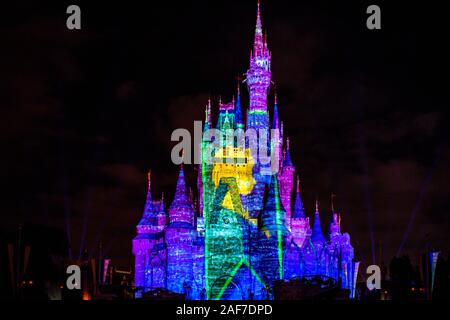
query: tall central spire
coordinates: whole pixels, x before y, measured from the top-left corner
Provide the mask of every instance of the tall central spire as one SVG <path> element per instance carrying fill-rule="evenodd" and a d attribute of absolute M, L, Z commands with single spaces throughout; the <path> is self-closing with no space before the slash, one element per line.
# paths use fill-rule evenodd
<path fill-rule="evenodd" d="M 263 53 L 264 46 L 263 37 L 262 26 L 260 10 L 260 1 L 258 1 L 257 12 L 257 17 L 255 33 L 254 45 L 253 54 L 255 56 L 261 56 Z"/>
<path fill-rule="evenodd" d="M 263 33 L 260 4 L 258 0 L 257 15 L 254 41 L 250 59 L 250 67 L 246 74 L 246 81 L 249 89 L 250 99 L 250 105 L 249 112 L 265 113 L 258 119 L 249 118 L 248 123 L 249 127 L 261 126 L 269 130 L 268 119 L 261 119 L 267 117 L 267 100 L 268 90 L 271 84 L 271 56 Z"/>

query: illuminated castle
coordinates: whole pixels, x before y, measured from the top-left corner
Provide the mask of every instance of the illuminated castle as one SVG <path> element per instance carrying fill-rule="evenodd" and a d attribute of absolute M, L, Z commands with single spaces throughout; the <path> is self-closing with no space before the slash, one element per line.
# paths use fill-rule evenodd
<path fill-rule="evenodd" d="M 340 228 L 340 215 L 332 210 L 330 219 L 329 232 L 325 235 L 321 225 L 318 201 L 313 218 L 312 227 L 303 207 L 299 178 L 294 191 L 294 176 L 296 170 L 291 158 L 289 140 L 283 136 L 283 123 L 279 120 L 276 94 L 274 103 L 272 121 L 270 121 L 268 97 L 271 80 L 271 54 L 262 31 L 259 3 L 254 44 L 250 59 L 250 67 L 245 76 L 250 98 L 250 105 L 247 112 L 246 124 L 243 120 L 239 87 L 236 99 L 229 103 L 220 103 L 217 124 L 213 126 L 210 100 L 207 105 L 204 132 L 214 127 L 224 132 L 228 129 L 275 129 L 278 134 L 275 139 L 267 139 L 271 156 L 279 159 L 276 173 L 272 172 L 270 166 L 253 157 L 249 149 L 227 142 L 212 155 L 214 163 L 204 161 L 208 144 L 213 142 L 204 139 L 202 145 L 202 164 L 198 167 L 197 198 L 186 187 L 183 164 L 181 165 L 174 198 L 167 212 L 163 197 L 159 202 L 152 199 L 150 177 L 147 198 L 143 215 L 137 227 L 137 235 L 133 240 L 133 252 L 135 256 L 135 286 L 144 292 L 159 288 L 183 294 L 189 299 L 271 299 L 271 286 L 274 281 L 318 275 L 331 278 L 344 288 L 349 288 L 353 295 L 358 263 L 353 262 L 353 250 L 348 233 L 342 234 Z"/>

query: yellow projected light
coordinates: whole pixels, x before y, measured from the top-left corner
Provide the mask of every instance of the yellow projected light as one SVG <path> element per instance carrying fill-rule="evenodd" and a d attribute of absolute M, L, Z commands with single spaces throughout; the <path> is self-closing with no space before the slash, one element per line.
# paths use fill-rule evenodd
<path fill-rule="evenodd" d="M 237 148 L 228 146 L 218 150 L 215 155 L 214 161 L 214 165 L 212 174 L 214 183 L 216 188 L 218 187 L 221 178 L 235 178 L 237 183 L 238 190 L 229 190 L 226 195 L 221 206 L 236 212 L 236 210 L 233 206 L 232 196 L 247 195 L 253 190 L 253 188 L 256 182 L 252 173 L 254 164 L 254 160 L 249 149 Z M 245 211 L 239 214 L 246 215 Z"/>

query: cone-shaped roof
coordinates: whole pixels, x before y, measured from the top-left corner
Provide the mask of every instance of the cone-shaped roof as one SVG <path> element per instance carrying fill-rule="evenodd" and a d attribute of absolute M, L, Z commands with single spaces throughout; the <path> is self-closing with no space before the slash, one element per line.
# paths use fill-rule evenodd
<path fill-rule="evenodd" d="M 312 242 L 323 242 L 325 241 L 325 237 L 324 237 L 321 225 L 319 210 L 318 205 L 318 200 L 316 200 L 316 208 L 313 225 L 311 238 Z"/>
<path fill-rule="evenodd" d="M 260 1 L 258 1 L 257 12 L 257 19 L 255 31 L 254 45 L 253 52 L 253 56 L 259 56 L 263 54 L 264 46 L 263 34 L 260 10 Z"/>
<path fill-rule="evenodd" d="M 286 144 L 287 142 L 286 149 L 286 150 L 283 161 L 283 167 L 291 167 L 295 166 L 293 165 L 290 153 L 290 145 L 289 138 L 287 138 Z"/>
<path fill-rule="evenodd" d="M 142 217 L 138 224 L 139 225 L 150 225 L 151 223 L 150 218 L 151 216 L 156 214 L 154 205 L 151 193 L 151 173 L 149 170 L 148 177 L 148 187 L 147 196 L 146 200 Z M 155 209 L 158 210 L 158 208 Z"/>
<path fill-rule="evenodd" d="M 189 200 L 189 196 L 187 190 L 184 173 L 184 169 L 183 164 L 181 164 L 174 198 L 171 204 L 169 211 L 170 218 L 170 222 L 185 222 L 192 223 L 194 215 L 194 210 L 192 202 Z"/>
<path fill-rule="evenodd" d="M 296 196 L 294 206 L 293 216 L 291 216 L 295 219 L 301 219 L 305 218 L 304 208 L 303 205 L 300 194 L 300 180 L 298 176 L 297 178 L 297 183 Z"/>

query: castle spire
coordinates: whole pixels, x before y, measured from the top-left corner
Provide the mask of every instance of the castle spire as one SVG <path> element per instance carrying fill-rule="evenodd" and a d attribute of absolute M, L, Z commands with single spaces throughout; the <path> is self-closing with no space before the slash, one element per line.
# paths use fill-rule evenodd
<path fill-rule="evenodd" d="M 208 107 L 207 105 L 205 108 L 205 116 L 204 131 L 207 131 L 209 128 L 209 120 L 208 122 L 209 118 Z"/>
<path fill-rule="evenodd" d="M 319 202 L 317 198 L 316 199 L 316 208 L 313 225 L 311 239 L 314 242 L 324 242 L 325 240 L 322 229 L 320 220 L 319 207 Z"/>
<path fill-rule="evenodd" d="M 257 17 L 253 47 L 250 62 L 250 67 L 247 71 L 246 76 L 246 80 L 250 96 L 250 104 L 249 106 L 250 112 L 259 111 L 255 114 L 250 114 L 251 118 L 247 120 L 249 128 L 259 129 L 263 128 L 267 130 L 270 129 L 270 121 L 268 117 L 268 108 L 267 97 L 270 85 L 271 85 L 271 56 L 269 50 L 265 48 L 262 29 L 260 6 L 258 1 Z"/>
<path fill-rule="evenodd" d="M 334 199 L 336 196 L 333 192 L 331 195 L 331 210 L 333 214 L 335 212 L 334 203 Z"/>
<path fill-rule="evenodd" d="M 148 177 L 148 188 L 146 202 L 144 212 L 144 216 L 145 214 L 149 214 L 152 212 L 153 208 L 153 201 L 151 191 L 151 171 L 150 169 L 147 175 Z"/>
<path fill-rule="evenodd" d="M 237 86 L 237 98 L 235 108 L 235 119 L 237 126 L 237 128 L 243 128 L 243 124 L 241 107 L 240 90 L 240 84 L 239 79 L 238 77 Z"/>
<path fill-rule="evenodd" d="M 297 219 L 304 219 L 305 217 L 303 204 L 300 195 L 300 180 L 298 175 L 297 178 L 297 183 L 296 196 L 294 206 L 293 214 L 292 218 Z"/>
<path fill-rule="evenodd" d="M 208 116 L 207 121 L 208 119 L 208 124 L 209 128 L 212 128 L 212 121 L 211 104 L 211 99 L 209 96 L 208 100 L 208 104 L 207 108 L 208 112 Z"/>
<path fill-rule="evenodd" d="M 164 213 L 165 215 L 165 205 L 164 196 L 164 192 L 162 192 L 160 206 L 159 211 L 160 213 Z"/>
<path fill-rule="evenodd" d="M 148 174 L 148 187 L 147 196 L 146 200 L 142 217 L 138 224 L 138 226 L 145 226 L 150 224 L 150 220 L 149 219 L 154 213 L 154 205 L 151 193 L 151 171 L 149 171 Z"/>
<path fill-rule="evenodd" d="M 286 150 L 285 154 L 283 158 L 283 167 L 291 167 L 295 166 L 293 165 L 290 153 L 290 143 L 289 136 L 286 141 L 287 145 L 286 146 Z"/>
<path fill-rule="evenodd" d="M 194 211 L 192 202 L 190 201 L 185 180 L 184 169 L 183 162 L 180 166 L 180 169 L 174 198 L 171 204 L 169 211 L 170 219 L 171 223 L 174 222 L 187 222 L 191 224 L 193 223 Z"/>
<path fill-rule="evenodd" d="M 262 24 L 261 20 L 260 7 L 260 1 L 258 0 L 257 13 L 257 18 L 255 32 L 253 56 L 261 56 L 263 53 L 264 46 L 263 39 Z"/>
<path fill-rule="evenodd" d="M 150 195 L 150 199 L 151 197 L 151 192 L 150 194 L 151 188 L 151 171 L 150 169 L 147 175 L 148 177 L 148 191 Z"/>
<path fill-rule="evenodd" d="M 277 94 L 275 91 L 274 102 L 274 113 L 273 118 L 272 129 L 280 129 L 279 120 L 278 110 L 277 99 Z"/>

